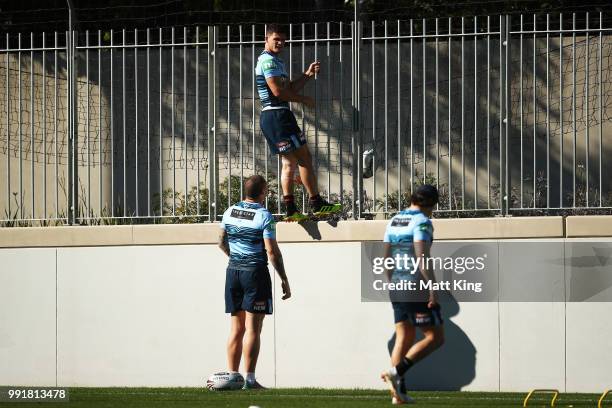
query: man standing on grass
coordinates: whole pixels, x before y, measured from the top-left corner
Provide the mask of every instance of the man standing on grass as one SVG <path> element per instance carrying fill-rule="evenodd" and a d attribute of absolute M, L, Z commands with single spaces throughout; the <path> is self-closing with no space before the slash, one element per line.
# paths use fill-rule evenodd
<path fill-rule="evenodd" d="M 414 402 L 406 393 L 404 376 L 411 367 L 442 345 L 444 341 L 443 322 L 435 290 L 406 293 L 391 293 L 391 297 L 394 314 L 396 340 L 391 356 L 391 369 L 382 373 L 381 377 L 390 387 L 394 404 L 400 404 Z M 410 207 L 400 212 L 393 217 L 387 227 L 384 238 L 385 248 L 385 258 L 407 257 L 416 260 L 421 260 L 415 271 L 412 263 L 408 263 L 407 267 L 396 266 L 387 270 L 387 277 L 392 282 L 400 282 L 404 280 L 417 282 L 422 281 L 435 281 L 434 273 L 426 261 L 429 257 L 433 236 L 433 228 L 430 218 L 439 196 L 436 188 L 431 185 L 423 185 L 412 194 Z M 416 327 L 423 333 L 423 339 L 415 343 Z"/>
<path fill-rule="evenodd" d="M 229 263 L 226 271 L 225 294 L 225 312 L 231 314 L 231 329 L 227 347 L 228 366 L 231 373 L 238 373 L 241 357 L 244 356 L 244 367 L 247 373 L 244 389 L 264 389 L 256 380 L 255 371 L 260 348 L 260 337 L 264 316 L 272 313 L 272 286 L 267 264 L 269 259 L 280 277 L 284 300 L 291 296 L 290 288 L 284 268 L 282 256 L 275 237 L 275 225 L 273 217 L 263 204 L 268 191 L 266 180 L 262 176 L 256 175 L 247 179 L 244 186 L 246 198 L 226 210 L 222 219 L 219 246 L 224 253 L 229 256 Z"/>
<path fill-rule="evenodd" d="M 340 205 L 331 205 L 319 195 L 316 175 L 313 168 L 311 155 L 305 137 L 289 107 L 289 102 L 297 102 L 311 108 L 315 106 L 315 102 L 313 98 L 299 94 L 309 80 L 313 78 L 320 69 L 320 62 L 316 61 L 311 63 L 308 69 L 296 79 L 290 82 L 284 63 L 279 56 L 285 44 L 286 38 L 286 33 L 282 27 L 276 24 L 269 24 L 266 30 L 265 48 L 258 59 L 255 71 L 257 87 L 262 106 L 262 110 L 260 118 L 260 126 L 272 153 L 281 155 L 282 163 L 281 183 L 283 194 L 283 201 L 288 219 L 300 220 L 300 214 L 297 210 L 293 194 L 294 173 L 297 167 L 302 182 L 309 195 L 309 205 L 313 213 L 340 211 Z"/>

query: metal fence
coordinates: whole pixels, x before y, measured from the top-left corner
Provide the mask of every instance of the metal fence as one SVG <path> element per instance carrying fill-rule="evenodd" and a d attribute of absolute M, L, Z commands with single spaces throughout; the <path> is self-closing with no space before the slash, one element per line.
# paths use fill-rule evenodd
<path fill-rule="evenodd" d="M 606 157 L 610 157 L 612 73 L 612 29 L 603 26 L 603 15 L 574 15 L 493 16 L 446 19 L 290 25 L 284 55 L 291 76 L 301 73 L 313 59 L 322 61 L 322 72 L 304 90 L 318 102 L 314 110 L 293 104 L 293 110 L 309 142 L 323 195 L 343 202 L 348 216 L 356 218 L 392 213 L 406 206 L 411 188 L 425 182 L 437 185 L 441 193 L 439 213 L 471 217 L 479 214 L 548 213 L 553 210 L 609 210 L 612 206 L 612 194 Z M 272 184 L 266 205 L 275 213 L 280 212 L 280 160 L 269 152 L 259 128 L 259 106 L 253 69 L 263 46 L 265 26 L 213 26 L 164 29 L 52 33 L 6 36 L 6 47 L 0 50 L 0 80 L 3 85 L 0 128 L 0 220 L 5 224 L 161 222 L 218 220 L 226 207 L 242 197 L 242 179 L 254 173 L 264 174 Z M 373 177 L 364 178 L 362 156 L 373 154 Z M 302 209 L 307 198 L 302 191 Z"/>

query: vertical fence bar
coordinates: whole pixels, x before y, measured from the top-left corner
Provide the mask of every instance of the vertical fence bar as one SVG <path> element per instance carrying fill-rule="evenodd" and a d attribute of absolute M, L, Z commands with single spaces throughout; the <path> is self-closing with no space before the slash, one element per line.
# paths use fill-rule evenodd
<path fill-rule="evenodd" d="M 414 105 L 414 90 L 413 77 L 414 79 L 413 70 L 414 61 L 413 52 L 413 19 L 410 19 L 410 28 L 409 26 L 410 34 L 410 192 L 412 193 L 414 186 L 414 136 L 413 132 L 414 124 L 414 113 L 413 109 Z M 450 84 L 450 77 L 449 82 Z"/>
<path fill-rule="evenodd" d="M 423 19 L 422 23 L 423 25 L 422 30 L 423 34 L 422 43 L 422 98 L 422 115 L 423 121 L 422 125 L 423 135 L 423 184 L 425 184 L 427 175 L 426 170 L 427 143 L 426 120 L 426 64 L 426 19 Z"/>
<path fill-rule="evenodd" d="M 343 60 L 343 50 L 342 46 L 343 42 L 343 23 L 339 22 L 339 57 L 340 79 L 339 83 L 340 91 L 340 102 L 339 106 L 340 126 L 338 132 L 339 169 L 339 195 L 340 201 L 343 205 L 343 197 L 344 193 L 343 188 L 343 150 L 344 128 L 343 105 L 344 107 L 344 77 L 343 73 L 344 69 Z"/>
<path fill-rule="evenodd" d="M 127 45 L 126 40 L 126 30 L 123 28 L 122 35 L 122 115 L 123 137 L 123 161 L 122 165 L 123 171 L 123 216 L 127 217 L 127 143 L 126 120 L 126 49 Z"/>
<path fill-rule="evenodd" d="M 289 26 L 289 79 L 293 78 L 293 45 L 292 41 L 293 35 L 293 26 L 291 23 Z M 281 203 L 281 195 L 286 194 L 288 195 L 293 194 L 293 191 L 289 191 L 285 193 L 283 192 L 282 187 L 281 179 L 282 171 L 279 167 L 278 176 L 278 202 L 277 200 L 278 210 L 279 214 L 282 214 Z M 293 104 L 289 101 L 289 109 L 293 112 Z M 299 175 L 299 169 L 298 172 Z"/>
<path fill-rule="evenodd" d="M 373 160 L 373 164 L 372 168 L 374 169 L 373 173 L 375 176 L 375 170 L 377 166 L 376 157 L 376 106 L 375 102 L 376 98 L 376 91 L 375 82 L 376 81 L 372 80 L 372 103 L 371 107 L 372 111 L 372 148 L 374 149 Z M 375 23 L 373 20 L 371 23 L 371 56 L 372 78 L 375 78 L 376 75 L 375 64 L 376 59 L 375 54 L 376 50 L 375 45 Z M 372 179 L 373 199 L 376 203 L 377 192 L 376 183 L 376 177 L 373 177 Z"/>
<path fill-rule="evenodd" d="M 478 27 L 477 18 L 475 15 L 474 20 L 474 208 L 477 209 L 478 207 L 478 164 L 477 156 L 478 150 L 477 146 L 478 132 L 478 95 L 477 68 L 478 62 L 477 58 L 478 52 L 477 54 L 478 36 L 477 37 Z"/>
<path fill-rule="evenodd" d="M 114 150 L 115 146 L 114 141 L 114 94 L 113 90 L 114 86 L 114 72 L 113 65 L 114 49 L 113 45 L 114 41 L 114 33 L 112 29 L 110 31 L 110 84 L 109 88 L 110 98 L 110 146 L 109 153 L 110 157 L 111 179 L 111 201 L 110 205 L 111 207 L 110 216 L 114 218 L 115 210 L 115 190 L 114 186 L 115 182 L 114 171 L 114 158 L 115 154 Z M 161 191 L 160 193 L 160 199 L 161 197 Z"/>
<path fill-rule="evenodd" d="M 576 44 L 576 13 L 573 13 L 572 18 L 572 113 L 573 135 L 573 157 L 572 176 L 573 180 L 572 207 L 576 208 L 576 140 L 577 136 L 576 115 Z"/>
<path fill-rule="evenodd" d="M 34 120 L 34 101 L 35 97 L 34 92 L 34 66 L 33 62 L 34 58 L 34 33 L 31 31 L 30 46 L 30 145 L 31 167 L 30 169 L 31 173 L 31 207 L 31 219 L 36 219 L 35 210 L 35 165 L 35 143 Z"/>
<path fill-rule="evenodd" d="M 550 209 L 550 88 L 549 83 L 550 61 L 550 14 L 546 14 L 546 19 L 546 175 L 547 182 L 546 203 L 546 207 Z"/>
<path fill-rule="evenodd" d="M 252 128 L 252 160 L 253 174 L 256 174 L 256 155 L 255 132 L 255 68 L 256 64 L 255 59 L 255 43 L 256 39 L 255 32 L 255 25 L 251 25 L 251 35 L 252 39 L 251 50 L 251 59 L 252 63 L 251 70 L 251 80 L 252 112 L 252 122 L 251 120 Z"/>
<path fill-rule="evenodd" d="M 490 152 L 490 118 L 491 114 L 490 105 L 490 87 L 491 69 L 490 71 L 491 61 L 490 41 L 491 39 L 491 20 L 490 16 L 487 16 L 487 95 L 486 100 L 487 110 L 487 130 L 486 134 L 487 138 L 487 209 L 491 209 L 491 193 L 490 170 L 490 163 L 491 159 Z"/>
<path fill-rule="evenodd" d="M 599 192 L 600 196 L 599 205 L 601 207 L 603 206 L 602 171 L 602 155 L 603 151 L 602 142 L 603 129 L 602 98 L 602 58 L 603 22 L 603 12 L 600 11 L 599 16 L 599 28 L 598 59 L 598 68 L 599 102 Z"/>
<path fill-rule="evenodd" d="M 230 47 L 231 37 L 230 26 L 228 25 L 226 29 L 227 39 L 228 44 L 227 47 L 226 73 L 227 89 L 227 147 L 228 169 L 229 175 L 227 196 L 228 194 L 228 207 L 232 206 L 231 205 L 231 188 L 232 184 L 231 181 L 232 177 L 231 170 L 231 116 L 230 112 L 231 106 L 231 98 L 230 75 Z M 239 181 L 242 183 L 242 180 Z"/>
<path fill-rule="evenodd" d="M 59 219 L 59 186 L 58 188 L 59 180 L 59 169 L 58 146 L 58 119 L 57 115 L 58 95 L 58 85 L 57 81 L 58 63 L 58 34 L 56 31 L 54 34 L 54 139 L 55 173 L 55 205 L 56 219 Z M 8 41 L 8 34 L 7 36 L 7 43 Z"/>
<path fill-rule="evenodd" d="M 401 38 L 400 20 L 397 20 L 397 92 L 397 146 L 398 186 L 398 205 L 397 210 L 401 212 L 402 206 L 402 165 L 401 160 L 402 144 L 401 129 L 402 131 L 401 122 L 401 51 L 401 43 L 400 36 Z"/>
<path fill-rule="evenodd" d="M 251 35 L 252 39 L 251 50 L 251 59 L 252 63 L 251 70 L 251 80 L 252 112 L 252 119 L 251 123 L 252 127 L 252 139 L 251 143 L 252 147 L 252 160 L 253 174 L 256 174 L 256 160 L 255 127 L 255 68 L 256 64 L 255 59 L 255 43 L 256 39 L 255 32 L 255 26 L 251 24 Z"/>
<path fill-rule="evenodd" d="M 43 135 L 43 177 L 43 219 L 48 220 L 47 213 L 47 125 L 46 92 L 47 83 L 46 62 L 46 34 L 44 31 L 42 34 L 42 76 L 43 85 L 42 92 L 42 101 L 43 127 L 42 131 Z M 8 150 L 7 151 L 7 157 L 9 157 Z M 8 71 L 8 63 L 6 68 Z M 9 116 L 7 113 L 7 120 Z M 8 89 L 8 82 L 7 87 Z"/>
<path fill-rule="evenodd" d="M 20 219 L 24 219 L 23 212 L 23 169 L 22 154 L 23 150 L 22 135 L 22 94 L 21 71 L 21 51 L 22 47 L 21 38 L 21 32 L 18 35 L 18 123 L 19 139 L 18 146 L 19 168 L 19 209 Z"/>
<path fill-rule="evenodd" d="M 435 20 L 435 129 L 436 151 L 436 186 L 439 191 L 440 188 L 440 170 L 439 161 L 440 153 L 439 130 L 439 54 L 439 20 L 437 17 Z M 438 209 L 440 205 L 436 204 L 436 209 Z M 398 87 L 398 93 L 399 91 L 399 85 Z"/>
<path fill-rule="evenodd" d="M 239 27 L 239 64 L 240 68 L 239 73 L 239 142 L 240 164 L 240 175 L 241 179 L 240 188 L 240 199 L 244 198 L 243 188 L 244 170 L 243 140 L 243 94 L 242 96 L 243 82 L 242 70 L 243 64 L 243 55 L 242 46 L 243 48 L 242 40 L 243 36 L 242 31 L 242 24 Z M 291 42 L 290 45 L 291 48 Z"/>
<path fill-rule="evenodd" d="M 146 33 L 146 80 L 146 96 L 147 104 L 146 102 L 147 116 L 147 187 L 147 200 L 147 216 L 150 217 L 151 215 L 151 184 L 150 151 L 150 83 L 150 30 L 151 29 L 147 28 Z"/>
<path fill-rule="evenodd" d="M 187 27 L 184 27 L 183 32 L 183 110 L 184 108 L 183 117 L 183 151 L 185 171 L 184 178 L 184 191 L 186 203 L 187 203 L 188 193 L 189 195 L 188 178 L 188 160 L 187 156 L 188 152 L 187 145 L 187 45 L 186 47 L 187 39 Z M 185 205 L 185 216 L 188 212 L 188 205 Z"/>
<path fill-rule="evenodd" d="M 448 172 L 448 210 L 452 210 L 452 198 L 453 194 L 452 185 L 452 124 L 451 120 L 452 112 L 452 106 L 451 102 L 452 92 L 451 84 L 452 80 L 452 47 L 451 49 L 452 41 L 452 18 L 448 17 L 448 22 L 448 113 Z"/>
<path fill-rule="evenodd" d="M 327 145 L 327 197 L 328 201 L 330 200 L 331 190 L 331 142 L 331 133 L 330 131 L 331 127 L 330 125 L 333 112 L 333 100 L 331 90 L 331 65 L 330 42 L 330 24 L 328 21 L 326 25 L 327 37 L 327 50 L 327 68 L 328 66 L 327 85 L 328 108 L 327 117 L 327 133 L 326 137 Z"/>
<path fill-rule="evenodd" d="M 318 108 L 319 104 L 317 103 L 318 91 L 318 86 L 317 75 L 315 72 L 314 95 L 315 102 L 314 113 L 315 140 L 314 159 L 315 173 L 318 174 L 319 166 L 319 132 L 318 134 L 319 125 Z M 314 56 L 315 62 L 318 58 L 318 23 L 314 22 Z"/>
<path fill-rule="evenodd" d="M 86 50 L 85 54 L 86 64 L 86 85 L 86 141 L 87 163 L 87 212 L 84 216 L 85 220 L 89 218 L 91 214 L 91 176 L 90 143 L 90 101 L 89 56 L 89 32 L 87 29 L 85 34 L 86 38 Z"/>
<path fill-rule="evenodd" d="M 504 165 L 503 182 L 504 189 L 503 190 L 504 208 L 503 215 L 508 217 L 510 207 L 512 202 L 511 197 L 509 162 L 509 144 L 511 116 L 511 82 L 512 76 L 511 71 L 512 67 L 511 48 L 511 16 L 506 14 L 505 19 L 505 62 L 504 68 L 505 78 L 504 90 L 505 88 L 504 101 L 504 139 L 502 144 Z"/>
<path fill-rule="evenodd" d="M 288 75 L 290 80 L 293 76 L 293 24 L 289 24 L 289 71 Z M 281 201 L 281 196 L 284 194 L 293 194 L 293 191 L 283 192 L 281 180 L 282 172 L 279 162 L 278 177 L 278 183 L 277 206 L 279 214 L 282 214 Z M 292 112 L 293 110 L 294 103 L 289 102 L 289 108 Z M 302 127 L 302 131 L 304 130 Z M 280 156 L 279 161 L 280 163 Z M 298 172 L 299 175 L 299 169 Z"/>
<path fill-rule="evenodd" d="M 564 90 L 563 85 L 563 55 L 564 51 L 563 40 L 563 16 L 560 12 L 559 19 L 559 119 L 560 124 L 559 139 L 560 148 L 559 157 L 559 175 L 560 179 L 559 186 L 559 207 L 564 208 L 563 195 L 564 187 L 563 183 L 564 161 L 564 134 L 563 130 L 564 126 L 563 93 Z"/>
<path fill-rule="evenodd" d="M 218 179 L 216 140 L 217 131 L 216 126 L 216 84 L 217 80 L 216 76 L 217 38 L 217 28 L 209 25 L 208 30 L 208 103 L 208 149 L 209 171 L 209 221 L 212 222 L 216 221 L 218 190 Z M 253 46 L 254 48 L 254 26 L 252 26 Z"/>
<path fill-rule="evenodd" d="M 137 55 L 138 45 L 138 33 L 137 29 L 134 29 L 134 95 L 135 111 L 134 117 L 135 129 L 134 133 L 135 141 L 135 214 L 137 217 L 140 215 L 139 210 L 139 148 L 138 125 L 139 120 L 138 111 L 138 59 Z"/>
<path fill-rule="evenodd" d="M 504 125 L 508 122 L 506 118 L 507 72 L 508 57 L 507 52 L 508 47 L 507 24 L 507 16 L 500 16 L 500 98 L 499 102 L 500 108 L 500 134 L 499 147 L 500 167 L 499 171 L 500 177 L 500 196 L 501 214 L 506 216 L 508 211 L 507 191 L 507 186 L 505 183 L 505 149 L 506 129 Z"/>
<path fill-rule="evenodd" d="M 195 64 L 195 134 L 196 156 L 196 178 L 197 176 L 196 185 L 196 213 L 199 217 L 201 215 L 200 204 L 200 174 L 201 160 L 200 155 L 199 122 L 199 66 L 199 51 L 200 37 L 199 26 L 196 26 Z"/>
<path fill-rule="evenodd" d="M 300 71 L 305 65 L 305 45 L 306 41 L 305 34 L 305 25 L 303 22 L 301 25 L 301 32 L 302 36 L 301 41 L 301 60 Z M 303 103 L 300 106 L 302 118 L 302 124 L 301 128 L 304 133 L 306 128 L 305 126 L 306 124 L 305 108 Z M 302 189 L 302 209 L 305 214 L 307 212 L 305 194 L 305 189 Z M 316 153 L 316 148 L 315 151 Z"/>
<path fill-rule="evenodd" d="M 384 110 L 384 141 L 385 179 L 385 201 L 384 210 L 385 214 L 388 213 L 388 195 L 389 197 L 388 178 L 389 173 L 388 164 L 388 38 L 388 21 L 385 19 L 384 26 L 384 34 L 385 38 L 384 43 Z"/>
<path fill-rule="evenodd" d="M 532 97 L 533 101 L 533 149 L 533 208 L 536 208 L 537 196 L 537 187 L 536 183 L 537 177 L 537 170 L 536 166 L 537 152 L 536 147 L 537 143 L 537 93 L 536 70 L 536 50 L 537 46 L 536 39 L 536 16 L 534 13 L 533 20 L 533 45 L 532 68 L 532 73 L 533 93 Z"/>
<path fill-rule="evenodd" d="M 170 155 L 172 162 L 173 177 L 172 184 L 172 215 L 176 217 L 176 151 L 175 128 L 175 94 L 174 81 L 175 77 L 174 70 L 174 62 L 175 40 L 175 28 L 172 26 L 171 33 L 171 127 L 172 151 Z"/>
<path fill-rule="evenodd" d="M 71 59 L 72 67 L 70 71 L 72 75 L 70 79 L 71 91 L 71 107 L 72 111 L 71 120 L 71 131 L 70 135 L 72 139 L 70 144 L 72 152 L 69 158 L 70 182 L 70 190 L 71 197 L 69 206 L 72 212 L 71 223 L 76 223 L 79 217 L 79 205 L 78 207 L 79 193 L 78 156 L 79 149 L 78 148 L 78 118 L 78 66 L 77 50 L 78 44 L 78 36 L 76 31 L 72 31 L 71 40 L 72 38 Z"/>
<path fill-rule="evenodd" d="M 69 225 L 73 225 L 73 210 L 71 206 L 72 200 L 72 170 L 71 166 L 73 157 L 72 142 L 71 136 L 72 132 L 73 117 L 72 112 L 72 98 L 71 98 L 73 90 L 71 89 L 73 84 L 71 79 L 72 77 L 72 46 L 71 31 L 72 27 L 70 27 L 69 31 L 66 32 L 66 104 L 67 109 L 66 112 L 67 125 L 66 146 L 67 157 L 66 164 L 66 175 L 67 220 Z"/>
<path fill-rule="evenodd" d="M 102 172 L 103 164 L 103 151 L 102 128 L 102 94 L 101 90 L 102 86 L 101 73 L 101 59 L 102 39 L 101 30 L 98 30 L 98 82 L 99 86 L 98 93 L 98 159 L 99 163 L 98 186 L 98 192 L 99 196 L 98 205 L 98 216 L 103 217 L 102 211 L 103 193 L 102 185 L 103 181 L 102 179 L 103 171 Z"/>
<path fill-rule="evenodd" d="M 537 153 L 536 148 L 537 136 L 537 128 L 538 114 L 537 99 L 536 90 L 537 92 L 536 84 L 537 86 L 536 77 L 536 49 L 537 45 L 536 40 L 536 16 L 534 13 L 533 18 L 533 47 L 532 66 L 533 72 L 531 77 L 533 84 L 533 96 L 532 94 L 533 102 L 533 159 L 533 208 L 536 208 L 537 197 L 536 179 L 537 181 L 538 176 L 536 172 L 536 163 Z"/>
<path fill-rule="evenodd" d="M 589 177 L 589 165 L 590 147 L 589 120 L 590 116 L 589 107 L 589 78 L 590 50 L 589 43 L 590 39 L 589 24 L 589 12 L 586 12 L 586 24 L 585 65 L 585 108 L 584 112 L 585 122 L 585 185 L 586 207 L 589 207 L 589 192 L 590 188 Z"/>
<path fill-rule="evenodd" d="M 161 218 L 164 214 L 164 210 L 163 203 L 164 205 L 163 192 L 163 106 L 162 61 L 163 30 L 160 26 L 159 31 L 159 199 L 160 211 L 159 215 Z"/>
<path fill-rule="evenodd" d="M 520 16 L 520 21 L 519 50 L 519 116 L 520 138 L 520 200 L 519 202 L 522 209 L 524 206 L 523 198 L 524 174 L 524 163 L 523 140 L 523 35 L 523 29 L 524 17 L 522 13 Z"/>
<path fill-rule="evenodd" d="M 6 166 L 7 177 L 6 192 L 6 200 L 9 217 L 12 217 L 11 204 L 11 175 L 10 156 L 11 150 L 10 117 L 10 92 L 9 94 L 10 86 L 10 55 L 9 51 L 10 47 L 10 37 L 8 33 L 6 33 L 6 47 L 7 51 L 5 56 L 6 60 L 6 86 L 5 90 L 6 98 L 6 112 L 7 118 L 6 131 L 7 143 Z M 57 72 L 56 68 L 55 72 Z"/>
<path fill-rule="evenodd" d="M 461 17 L 461 89 L 461 168 L 461 210 L 465 209 L 465 17 Z"/>
<path fill-rule="evenodd" d="M 268 151 L 269 150 L 264 147 L 263 152 L 264 150 L 264 176 L 267 180 L 268 176 Z M 270 196 L 266 195 L 265 200 L 265 205 L 267 209 L 268 207 L 269 197 Z M 267 29 L 265 24 L 263 34 L 264 34 L 264 38 L 265 40 L 266 32 Z M 254 132 L 255 134 L 255 121 L 253 121 L 253 125 Z M 287 81 L 291 81 L 291 77 L 289 77 Z M 253 72 L 253 75 L 255 75 L 255 72 Z M 276 154 L 277 158 L 278 160 L 278 154 L 277 156 Z M 315 111 L 316 113 L 316 109 L 315 107 Z"/>

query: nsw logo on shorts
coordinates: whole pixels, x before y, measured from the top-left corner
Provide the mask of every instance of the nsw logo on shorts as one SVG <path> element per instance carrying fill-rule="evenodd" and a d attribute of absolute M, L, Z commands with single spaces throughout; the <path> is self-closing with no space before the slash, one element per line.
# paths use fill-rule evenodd
<path fill-rule="evenodd" d="M 284 152 L 290 149 L 291 147 L 291 143 L 287 141 L 281 141 L 276 143 L 276 146 L 279 152 Z"/>
<path fill-rule="evenodd" d="M 254 311 L 265 311 L 266 309 L 266 301 L 257 301 L 259 302 L 255 302 L 253 308 Z"/>
<path fill-rule="evenodd" d="M 427 324 L 431 322 L 431 317 L 429 313 L 415 313 L 415 324 Z"/>

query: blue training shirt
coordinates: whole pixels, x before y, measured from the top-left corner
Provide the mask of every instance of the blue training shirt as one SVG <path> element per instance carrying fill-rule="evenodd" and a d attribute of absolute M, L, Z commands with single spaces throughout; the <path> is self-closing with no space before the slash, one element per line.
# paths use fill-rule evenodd
<path fill-rule="evenodd" d="M 284 63 L 279 57 L 265 50 L 259 56 L 255 69 L 256 83 L 259 96 L 263 110 L 274 109 L 289 109 L 289 103 L 274 96 L 266 81 L 266 78 L 275 77 L 281 77 L 288 81 L 289 79 Z"/>
<path fill-rule="evenodd" d="M 401 258 L 405 255 L 409 258 L 416 258 L 414 251 L 414 241 L 420 241 L 433 242 L 433 226 L 430 219 L 419 210 L 405 209 L 396 214 L 390 221 L 386 229 L 383 241 L 391 244 L 391 256 L 395 258 L 398 254 Z M 392 280 L 417 280 L 420 274 L 411 272 L 415 269 L 409 261 L 408 268 L 396 268 L 392 276 Z"/>
<path fill-rule="evenodd" d="M 230 254 L 229 263 L 230 267 L 243 268 L 249 268 L 267 265 L 267 256 L 263 239 L 275 239 L 275 223 L 272 215 L 267 209 L 258 203 L 253 203 L 242 201 L 228 208 L 223 215 L 220 227 L 226 231 L 230 250 Z"/>

